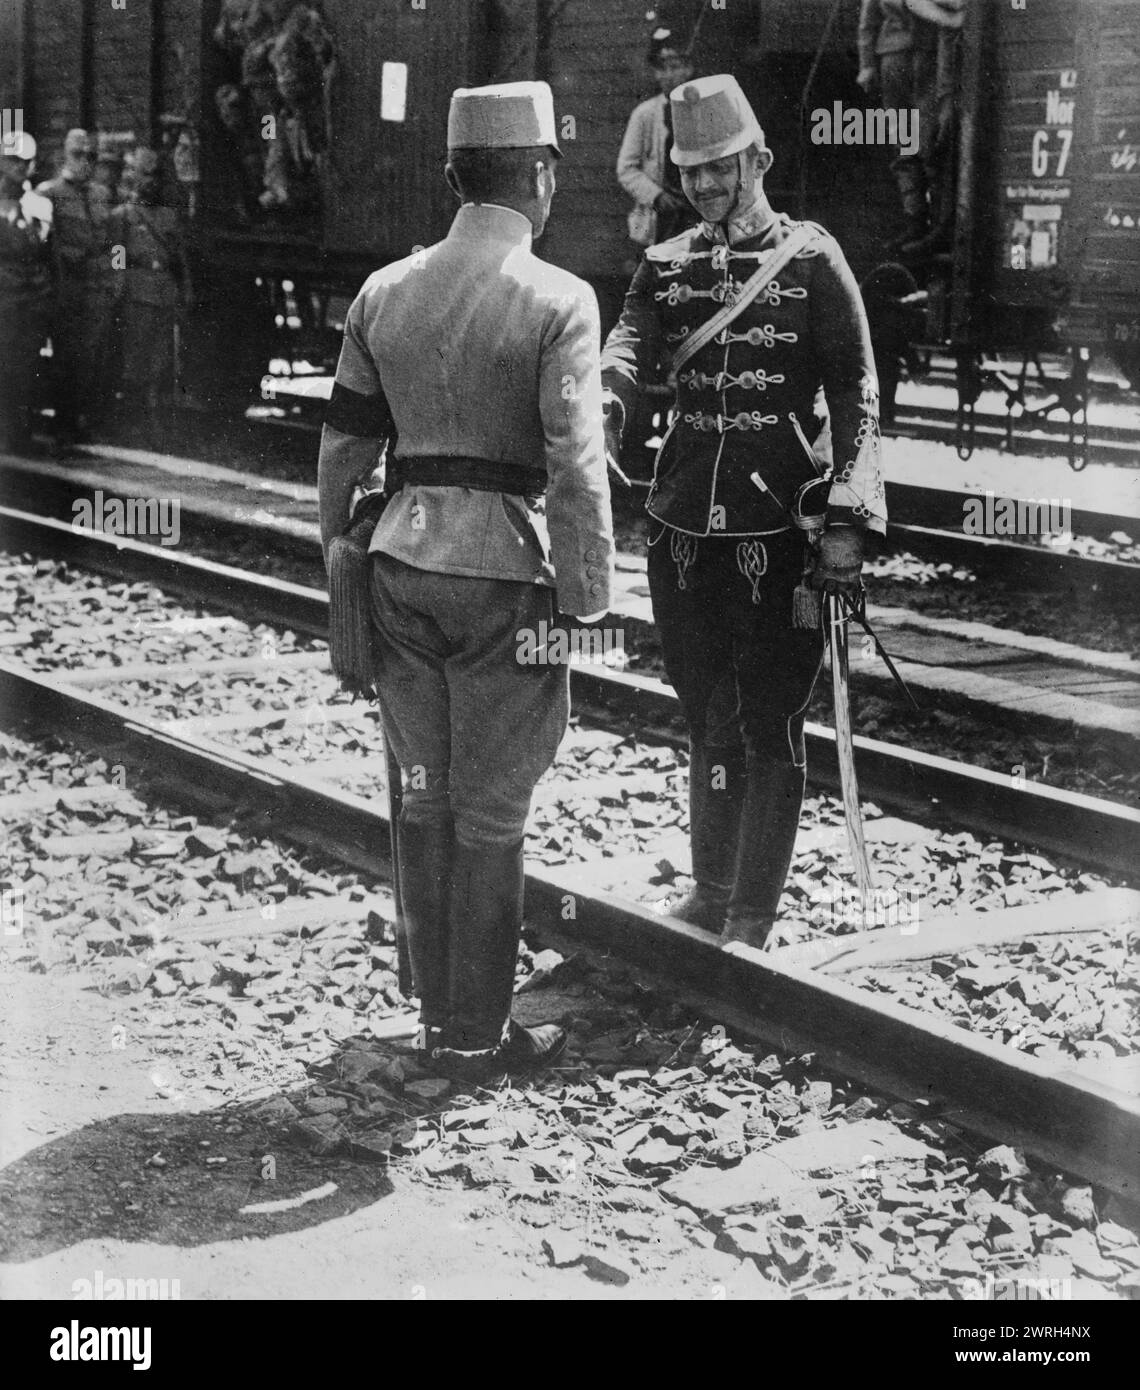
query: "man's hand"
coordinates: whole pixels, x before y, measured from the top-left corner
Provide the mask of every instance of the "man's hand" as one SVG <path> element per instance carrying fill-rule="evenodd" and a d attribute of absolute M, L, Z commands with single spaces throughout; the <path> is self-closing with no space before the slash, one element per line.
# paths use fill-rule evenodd
<path fill-rule="evenodd" d="M 854 527 L 841 525 L 826 529 L 820 541 L 819 551 L 812 577 L 812 587 L 831 593 L 856 594 L 860 579 L 864 550 L 862 532 Z"/>
<path fill-rule="evenodd" d="M 874 66 L 861 67 L 856 77 L 856 83 L 863 91 L 869 95 L 879 86 L 878 69 Z"/>

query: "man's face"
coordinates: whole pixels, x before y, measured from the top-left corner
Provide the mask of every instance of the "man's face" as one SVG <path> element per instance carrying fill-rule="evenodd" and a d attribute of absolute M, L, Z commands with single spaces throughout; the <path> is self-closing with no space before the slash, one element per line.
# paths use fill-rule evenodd
<path fill-rule="evenodd" d="M 28 161 L 12 156 L 1 156 L 0 161 L 0 184 L 14 190 L 22 190 L 28 175 L 30 165 Z"/>
<path fill-rule="evenodd" d="M 693 74 L 693 68 L 689 60 L 680 53 L 672 50 L 662 50 L 653 66 L 653 71 L 661 93 L 667 95 L 676 87 L 690 80 Z"/>
<path fill-rule="evenodd" d="M 716 223 L 727 217 L 735 205 L 740 179 L 740 160 L 736 154 L 717 160 L 681 169 L 682 187 L 691 204 L 706 221 Z"/>
<path fill-rule="evenodd" d="M 750 206 L 757 192 L 762 192 L 763 172 L 760 159 L 755 150 L 749 150 L 740 155 L 736 154 L 680 170 L 682 187 L 691 204 L 706 221 L 715 223 L 727 219 L 737 208 Z"/>
<path fill-rule="evenodd" d="M 94 147 L 88 144 L 74 147 L 65 154 L 65 170 L 75 181 L 85 181 L 89 179 L 93 170 L 94 154 Z"/>

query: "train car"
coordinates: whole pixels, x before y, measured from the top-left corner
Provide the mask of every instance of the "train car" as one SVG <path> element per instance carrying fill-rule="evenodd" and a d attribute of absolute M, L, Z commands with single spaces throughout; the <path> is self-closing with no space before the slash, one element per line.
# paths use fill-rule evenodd
<path fill-rule="evenodd" d="M 593 282 L 611 321 L 638 255 L 626 232 L 628 200 L 615 179 L 616 154 L 631 110 L 654 89 L 645 60 L 651 22 L 643 0 L 210 0 L 169 0 L 149 6 L 132 0 L 5 0 L 9 60 L 0 98 L 40 140 L 40 176 L 49 173 L 68 128 L 79 124 L 127 144 L 133 139 L 167 147 L 175 193 L 194 230 L 199 351 L 188 374 L 220 391 L 228 382 L 257 380 L 270 348 L 281 283 L 291 283 L 305 323 L 325 321 L 373 268 L 443 236 L 455 204 L 441 177 L 449 92 L 458 85 L 542 77 L 553 86 L 567 158 L 560 172 L 560 196 L 541 252 Z M 854 12 L 826 0 L 671 0 L 656 12 L 691 47 L 697 71 L 733 70 L 749 90 L 779 152 L 773 196 L 803 202 L 800 154 L 805 143 L 798 107 L 810 71 L 817 90 L 854 98 Z M 869 248 L 876 233 L 849 196 L 852 163 L 816 149 L 808 211 Z M 813 60 L 818 39 L 831 35 L 822 63 Z M 880 158 L 877 181 L 889 193 L 889 177 Z"/>
<path fill-rule="evenodd" d="M 1105 351 L 1134 385 L 1140 380 L 1140 6 L 1136 0 L 994 0 L 971 7 L 964 28 L 956 234 L 951 264 L 934 278 L 938 291 L 927 335 L 952 347 L 958 358 L 960 438 L 968 448 L 973 404 L 984 384 L 1004 386 L 1008 407 L 1021 411 L 1029 405 L 1028 390 L 1046 384 L 1072 420 L 1085 415 L 1090 354 Z M 1023 369 L 1014 377 L 981 370 L 985 353 L 1019 352 Z M 1045 382 L 1041 356 L 1068 353 L 1070 374 Z M 1073 451 L 1069 460 L 1079 467 L 1082 455 Z"/>
<path fill-rule="evenodd" d="M 552 83 L 565 153 L 554 217 L 539 250 L 594 283 L 610 322 L 639 254 L 626 235 L 627 200 L 615 178 L 616 155 L 629 113 L 653 89 L 644 56 L 654 23 L 667 23 L 691 46 L 697 71 L 733 70 L 753 100 L 777 157 L 768 188 L 775 206 L 822 222 L 839 237 L 860 279 L 872 275 L 899 217 L 886 148 L 814 139 L 818 111 L 867 106 L 854 81 L 859 0 L 663 0 L 649 18 L 645 0 L 162 0 L 4 0 L 0 99 L 41 141 L 43 175 L 72 124 L 165 147 L 175 194 L 194 232 L 197 309 L 187 329 L 187 373 L 207 396 L 257 381 L 273 351 L 287 285 L 312 354 L 328 353 L 342 306 L 370 270 L 443 236 L 455 204 L 441 177 L 449 93 L 455 86 L 540 77 Z M 952 252 L 905 268 L 927 311 L 911 319 L 915 336 L 958 357 L 963 423 L 986 378 L 980 366 L 986 352 L 1070 353 L 1074 366 L 1064 388 L 1075 411 L 1083 404 L 1089 351 L 1110 351 L 1134 380 L 1140 352 L 1140 156 L 1140 2 L 1130 0 L 970 0 L 961 32 L 955 223 Z M 1025 401 L 1025 372 L 1010 388 L 1010 402 Z"/>

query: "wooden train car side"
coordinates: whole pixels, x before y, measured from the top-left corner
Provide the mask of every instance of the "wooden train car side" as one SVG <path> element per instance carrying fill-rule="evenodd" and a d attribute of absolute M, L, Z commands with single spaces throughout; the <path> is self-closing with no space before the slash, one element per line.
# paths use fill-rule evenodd
<path fill-rule="evenodd" d="M 638 254 L 625 235 L 626 200 L 613 171 L 628 113 L 650 90 L 644 0 L 310 0 L 330 53 L 321 116 L 328 139 L 313 142 L 311 188 L 304 198 L 267 209 L 234 193 L 240 162 L 266 158 L 222 119 L 223 93 L 246 82 L 245 56 L 219 33 L 284 23 L 298 0 L 174 0 L 116 8 L 103 0 L 9 0 L 0 11 L 0 106 L 18 109 L 41 144 L 43 176 L 72 124 L 173 145 L 180 132 L 192 154 L 179 169 L 179 193 L 192 217 L 205 341 L 199 362 L 221 378 L 260 371 L 274 308 L 268 289 L 289 279 L 318 303 L 351 293 L 372 268 L 443 236 L 454 205 L 441 177 L 448 96 L 455 86 L 542 76 L 553 86 L 567 158 L 559 175 L 560 194 L 541 254 L 592 280 L 611 319 Z M 1136 378 L 1140 340 L 1140 0 L 970 0 L 964 28 L 954 256 L 918 269 L 932 290 L 925 339 L 969 357 L 993 348 L 1106 349 Z M 838 236 L 860 278 L 874 267 L 899 217 L 887 150 L 877 146 L 814 144 L 808 134 L 814 109 L 837 101 L 849 109 L 866 104 L 854 81 L 858 0 L 661 0 L 657 8 L 692 44 L 698 71 L 733 70 L 749 93 L 777 155 L 769 186 L 775 206 L 821 221 Z"/>
<path fill-rule="evenodd" d="M 979 5 L 971 15 L 967 35 L 967 95 L 975 89 L 977 102 L 965 102 L 969 125 L 963 144 L 968 166 L 959 196 L 956 313 L 951 335 L 962 345 L 991 343 L 1098 349 L 1114 352 L 1129 375 L 1136 379 L 1140 305 L 1140 5 L 1134 0 L 1037 0 L 1023 10 L 1002 4 Z"/>

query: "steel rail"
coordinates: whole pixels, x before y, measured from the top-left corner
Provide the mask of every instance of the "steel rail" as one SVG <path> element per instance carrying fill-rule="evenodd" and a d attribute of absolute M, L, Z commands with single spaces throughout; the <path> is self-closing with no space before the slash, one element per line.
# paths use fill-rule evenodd
<path fill-rule="evenodd" d="M 814 1053 L 826 1068 L 888 1093 L 928 1104 L 930 1113 L 1005 1142 L 1016 1143 L 1048 1162 L 1079 1174 L 1131 1200 L 1136 1195 L 1135 1156 L 1140 1150 L 1140 1098 L 1081 1074 L 1075 1067 L 1051 1065 L 942 1021 L 743 947 L 724 952 L 712 935 L 588 887 L 581 865 L 561 870 L 531 867 L 526 880 L 526 920 L 539 934 L 630 962 L 674 994 L 782 1048 Z M 282 765 L 181 734 L 67 683 L 0 660 L 0 708 L 5 726 L 45 731 L 137 763 L 192 802 L 197 792 L 262 815 L 268 832 L 307 846 L 319 846 L 347 864 L 374 873 L 386 873 L 387 823 L 381 797 L 375 805 Z"/>
<path fill-rule="evenodd" d="M 1013 777 L 859 735 L 855 739 L 858 772 L 864 795 L 906 818 L 928 825 L 951 825 L 967 829 L 987 839 L 1004 839 L 1026 844 L 1076 866 L 1126 878 L 1134 877 L 1140 860 L 1140 811 L 1079 793 L 1030 783 L 1019 785 Z M 259 576 L 197 557 L 184 555 L 0 506 L 0 545 L 9 551 L 43 553 L 112 577 L 150 583 L 180 597 L 324 639 L 327 635 L 327 594 L 286 581 Z M 651 677 L 575 666 L 571 678 L 576 705 L 597 721 L 625 733 L 633 729 L 681 742 L 682 731 L 678 701 L 669 687 Z M 810 722 L 806 727 L 810 782 L 830 792 L 839 788 L 834 731 Z"/>
<path fill-rule="evenodd" d="M 1066 594 L 1093 592 L 1118 605 L 1134 605 L 1140 586 L 1140 564 L 1068 553 L 1042 545 L 1019 543 L 998 537 L 965 535 L 961 528 L 963 494 L 898 484 L 887 484 L 892 514 L 885 545 L 890 551 L 909 551 L 924 559 L 965 566 L 979 573 Z M 182 528 L 193 526 L 216 543 L 262 538 L 265 543 L 299 558 L 320 563 L 320 551 L 311 527 L 276 516 L 229 517 L 221 504 L 210 505 L 191 499 L 181 506 Z M 72 515 L 76 500 L 92 491 L 70 479 L 37 472 L 33 463 L 18 459 L 16 466 L 0 467 L 0 501 L 12 508 L 64 518 Z M 1125 517 L 1097 516 L 1095 530 L 1137 530 L 1136 521 Z M 1080 516 L 1093 517 L 1091 513 L 1075 514 L 1073 519 L 1077 534 L 1093 534 L 1093 529 L 1081 529 Z M 635 486 L 643 490 L 648 484 L 635 479 Z"/>

